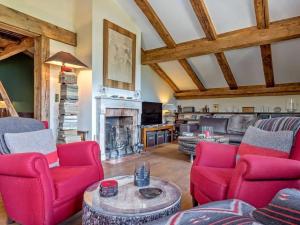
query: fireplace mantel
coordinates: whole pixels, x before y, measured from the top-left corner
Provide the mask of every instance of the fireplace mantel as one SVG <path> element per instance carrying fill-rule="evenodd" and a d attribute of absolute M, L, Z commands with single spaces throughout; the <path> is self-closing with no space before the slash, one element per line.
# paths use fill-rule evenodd
<path fill-rule="evenodd" d="M 96 99 L 97 123 L 96 127 L 97 131 L 96 136 L 97 134 L 97 140 L 100 145 L 101 151 L 101 159 L 105 161 L 105 131 L 106 109 L 128 109 L 137 110 L 137 125 L 138 127 L 141 123 L 142 104 L 142 100 L 134 99 L 127 99 L 113 98 L 98 96 Z M 135 135 L 134 133 L 134 142 L 136 143 L 138 142 L 138 138 L 137 131 Z"/>

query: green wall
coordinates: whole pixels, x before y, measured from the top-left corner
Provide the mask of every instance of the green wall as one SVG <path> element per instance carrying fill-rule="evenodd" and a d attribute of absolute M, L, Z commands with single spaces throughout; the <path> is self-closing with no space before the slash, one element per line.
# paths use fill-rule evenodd
<path fill-rule="evenodd" d="M 21 53 L 6 59 L 0 61 L 0 78 L 17 112 L 33 112 L 34 110 L 34 63 L 33 59 L 26 55 Z"/>

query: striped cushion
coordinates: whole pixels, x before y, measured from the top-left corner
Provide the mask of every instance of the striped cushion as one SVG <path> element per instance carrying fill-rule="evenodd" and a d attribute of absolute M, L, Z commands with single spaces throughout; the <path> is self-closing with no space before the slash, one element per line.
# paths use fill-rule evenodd
<path fill-rule="evenodd" d="M 247 130 L 243 138 L 240 146 L 238 151 L 238 155 L 241 156 L 247 154 L 252 154 L 268 156 L 279 157 L 284 158 L 288 158 L 293 144 L 293 131 L 277 131 L 275 132 L 262 130 L 256 127 L 250 126 Z"/>
<path fill-rule="evenodd" d="M 286 130 L 289 131 L 293 131 L 295 137 L 300 128 L 300 117 L 279 117 L 281 118 L 276 118 L 259 120 L 256 122 L 254 126 L 260 129 L 268 131 L 282 131 Z"/>
<path fill-rule="evenodd" d="M 271 203 L 269 203 L 267 207 L 258 209 L 253 212 L 253 217 L 258 221 L 264 224 L 300 224 L 300 191 L 295 189 L 284 189 L 277 193 L 277 194 L 274 198 Z"/>

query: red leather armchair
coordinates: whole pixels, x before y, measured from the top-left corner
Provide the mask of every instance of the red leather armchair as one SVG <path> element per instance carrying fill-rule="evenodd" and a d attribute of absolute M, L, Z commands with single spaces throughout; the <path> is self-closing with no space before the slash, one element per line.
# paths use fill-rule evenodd
<path fill-rule="evenodd" d="M 291 155 L 290 159 L 251 155 L 246 155 L 240 159 L 236 166 L 236 154 L 239 146 L 205 142 L 200 142 L 196 148 L 196 158 L 192 166 L 190 178 L 190 190 L 194 203 L 204 204 L 209 202 L 234 198 L 243 200 L 257 207 L 264 207 L 274 196 L 280 190 L 286 188 L 300 188 L 300 132 L 298 132 L 294 146 Z"/>
<path fill-rule="evenodd" d="M 59 145 L 58 152 L 61 166 L 49 169 L 48 163 L 44 155 L 37 153 L 28 153 L 5 155 L 0 155 L 0 189 L 6 210 L 11 219 L 24 225 L 48 225 L 57 224 L 72 215 L 81 210 L 82 206 L 83 192 L 88 186 L 97 181 L 103 179 L 103 170 L 100 159 L 100 152 L 99 145 L 95 142 L 90 141 L 88 142 L 83 142 Z"/>

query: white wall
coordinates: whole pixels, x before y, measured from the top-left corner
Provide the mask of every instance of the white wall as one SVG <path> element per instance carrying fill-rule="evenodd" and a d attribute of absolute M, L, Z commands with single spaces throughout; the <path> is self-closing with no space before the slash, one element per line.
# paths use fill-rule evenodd
<path fill-rule="evenodd" d="M 178 100 L 177 103 L 178 105 L 187 106 L 195 106 L 195 111 L 200 111 L 206 105 L 208 105 L 212 111 L 213 104 L 219 104 L 219 112 L 228 112 L 233 110 L 233 107 L 237 111 L 241 112 L 241 108 L 244 106 L 254 106 L 256 112 L 261 112 L 263 108 L 265 112 L 269 109 L 270 112 L 273 112 L 273 108 L 277 106 L 281 107 L 282 111 L 286 111 L 286 105 L 287 101 L 291 98 L 295 99 L 297 103 L 297 111 L 300 111 L 300 95 L 295 95 L 293 96 L 273 96 L 253 97 L 231 98 L 206 99 L 182 100 Z"/>
<path fill-rule="evenodd" d="M 142 66 L 141 73 L 141 87 L 142 93 L 141 91 L 142 99 L 143 101 L 156 102 L 167 103 L 171 103 L 175 104 L 176 103 L 176 99 L 174 97 L 174 93 L 173 91 L 167 83 L 162 79 L 148 66 Z"/>
<path fill-rule="evenodd" d="M 96 104 L 95 97 L 98 95 L 100 88 L 103 84 L 103 19 L 106 19 L 136 34 L 136 80 L 135 86 L 136 90 L 140 90 L 141 78 L 141 50 L 141 31 L 122 8 L 118 4 L 115 0 L 92 0 L 92 55 L 92 66 L 93 70 L 92 75 L 92 106 L 91 111 L 93 112 L 92 117 L 91 123 L 89 130 L 92 130 L 92 138 L 96 133 Z M 114 89 L 110 88 L 107 92 L 109 96 L 115 94 L 126 96 L 133 96 L 133 92 L 118 89 Z"/>
<path fill-rule="evenodd" d="M 29 15 L 46 21 L 69 30 L 74 31 L 75 29 L 73 17 L 74 13 L 74 0 L 0 0 L 0 4 L 2 4 L 6 6 Z"/>

